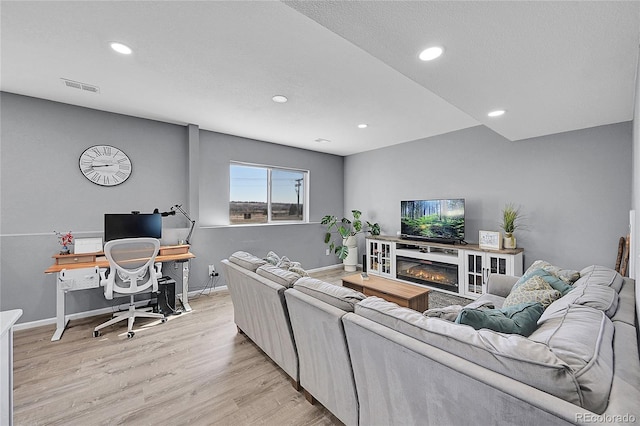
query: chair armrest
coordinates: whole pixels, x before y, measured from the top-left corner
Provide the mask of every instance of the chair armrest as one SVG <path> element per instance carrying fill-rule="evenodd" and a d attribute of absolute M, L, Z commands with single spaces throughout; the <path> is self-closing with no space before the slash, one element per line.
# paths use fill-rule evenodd
<path fill-rule="evenodd" d="M 511 276 L 498 274 L 490 274 L 488 279 L 487 286 L 487 292 L 491 294 L 503 297 L 507 297 L 509 294 L 514 284 L 518 281 L 519 277 L 515 276 Z"/>

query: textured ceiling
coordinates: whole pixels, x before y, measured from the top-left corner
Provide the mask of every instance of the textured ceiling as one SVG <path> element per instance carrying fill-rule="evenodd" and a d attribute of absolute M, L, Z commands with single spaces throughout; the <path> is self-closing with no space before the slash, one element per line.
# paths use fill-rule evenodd
<path fill-rule="evenodd" d="M 1 2 L 1 90 L 10 92 L 171 123 L 198 125 L 204 129 L 341 155 L 350 154 L 484 124 L 511 141 L 632 119 L 635 71 L 638 58 L 640 2 L 252 2 L 240 1 L 56 2 Z M 445 46 L 445 55 L 426 64 L 416 59 L 419 51 L 432 43 Z M 98 86 L 98 94 L 65 87 L 62 78 Z M 131 56 L 117 55 L 107 45 L 118 40 L 134 48 Z M 495 108 L 507 109 L 507 115 L 490 121 L 485 114 Z M 286 95 L 290 101 L 282 105 L 270 101 L 274 94 Z M 368 129 L 357 129 L 359 123 L 368 123 Z"/>

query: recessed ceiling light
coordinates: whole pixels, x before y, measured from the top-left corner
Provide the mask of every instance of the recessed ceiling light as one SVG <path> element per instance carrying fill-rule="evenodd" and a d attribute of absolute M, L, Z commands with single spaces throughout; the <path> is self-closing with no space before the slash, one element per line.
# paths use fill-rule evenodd
<path fill-rule="evenodd" d="M 367 128 L 368 126 L 367 124 L 363 123 L 362 124 L 358 124 L 358 126 L 357 127 L 361 129 Z"/>
<path fill-rule="evenodd" d="M 430 61 L 435 59 L 442 55 L 443 51 L 442 47 L 435 46 L 426 49 L 422 51 L 419 55 L 419 59 L 423 61 Z"/>
<path fill-rule="evenodd" d="M 129 47 L 121 43 L 116 42 L 112 42 L 111 44 L 110 42 L 110 47 L 115 51 L 122 54 L 128 55 L 132 53 L 132 49 Z"/>
<path fill-rule="evenodd" d="M 504 110 L 496 110 L 489 112 L 487 115 L 490 117 L 498 117 L 504 115 L 506 111 Z"/>
<path fill-rule="evenodd" d="M 314 140 L 316 141 L 314 142 L 323 143 L 328 143 L 332 141 L 325 139 L 319 138 Z"/>
<path fill-rule="evenodd" d="M 280 95 L 276 95 L 272 97 L 272 100 L 277 103 L 284 103 L 288 101 L 288 99 L 286 96 Z"/>

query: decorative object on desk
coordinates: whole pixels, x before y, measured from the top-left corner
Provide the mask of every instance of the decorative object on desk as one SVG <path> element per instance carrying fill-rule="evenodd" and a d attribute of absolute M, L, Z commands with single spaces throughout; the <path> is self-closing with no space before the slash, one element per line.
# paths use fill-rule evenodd
<path fill-rule="evenodd" d="M 80 239 L 75 239 L 74 248 L 74 254 L 81 254 L 101 252 L 103 249 L 102 238 L 84 238 Z"/>
<path fill-rule="evenodd" d="M 70 231 L 65 234 L 63 234 L 57 231 L 54 231 L 58 238 L 59 243 L 62 247 L 59 254 L 63 255 L 70 254 L 70 250 L 69 246 L 73 243 L 73 238 L 74 238 L 71 232 L 72 231 Z"/>
<path fill-rule="evenodd" d="M 176 204 L 170 208 L 170 211 L 166 212 L 160 212 L 157 208 L 152 212 L 155 214 L 161 214 L 162 217 L 164 217 L 172 215 L 172 216 L 176 214 L 176 211 L 178 211 L 185 216 L 190 223 L 191 223 L 190 230 L 185 240 L 178 240 L 179 245 L 190 245 L 190 239 L 192 235 L 196 221 L 191 219 L 187 213 L 182 207 L 182 205 Z"/>
<path fill-rule="evenodd" d="M 132 163 L 129 157 L 121 150 L 115 147 L 107 145 L 97 145 L 88 148 L 80 155 L 79 162 L 79 166 L 81 171 L 86 178 L 97 185 L 106 186 L 115 186 L 123 183 L 129 178 L 132 172 Z"/>
<path fill-rule="evenodd" d="M 491 249 L 498 250 L 502 249 L 502 243 L 503 245 L 502 237 L 500 232 L 485 231 L 479 230 L 479 247 L 482 249 Z"/>
<path fill-rule="evenodd" d="M 355 271 L 358 259 L 357 248 L 357 234 L 367 232 L 376 235 L 380 235 L 380 227 L 378 223 L 372 223 L 361 219 L 362 212 L 358 210 L 351 210 L 353 219 L 344 217 L 339 221 L 337 217 L 333 215 L 326 215 L 321 219 L 321 224 L 326 226 L 327 230 L 324 237 L 324 242 L 329 245 L 329 249 L 337 255 L 344 263 L 345 271 Z M 339 243 L 333 240 L 337 237 L 341 238 Z"/>
<path fill-rule="evenodd" d="M 508 249 L 512 249 L 516 248 L 516 240 L 514 233 L 516 229 L 522 228 L 521 220 L 522 216 L 519 206 L 517 209 L 512 203 L 507 203 L 502 211 L 502 220 L 500 227 L 505 231 L 504 240 L 504 248 Z"/>

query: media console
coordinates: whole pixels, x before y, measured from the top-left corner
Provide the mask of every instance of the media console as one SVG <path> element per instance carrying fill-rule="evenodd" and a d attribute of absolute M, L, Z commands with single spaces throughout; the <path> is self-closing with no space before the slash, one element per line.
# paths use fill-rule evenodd
<path fill-rule="evenodd" d="M 486 292 L 486 283 L 490 274 L 519 275 L 523 274 L 523 249 L 487 250 L 473 244 L 460 245 L 418 241 L 386 236 L 375 236 L 366 239 L 366 268 L 368 273 L 432 288 L 467 297 L 475 298 Z"/>

